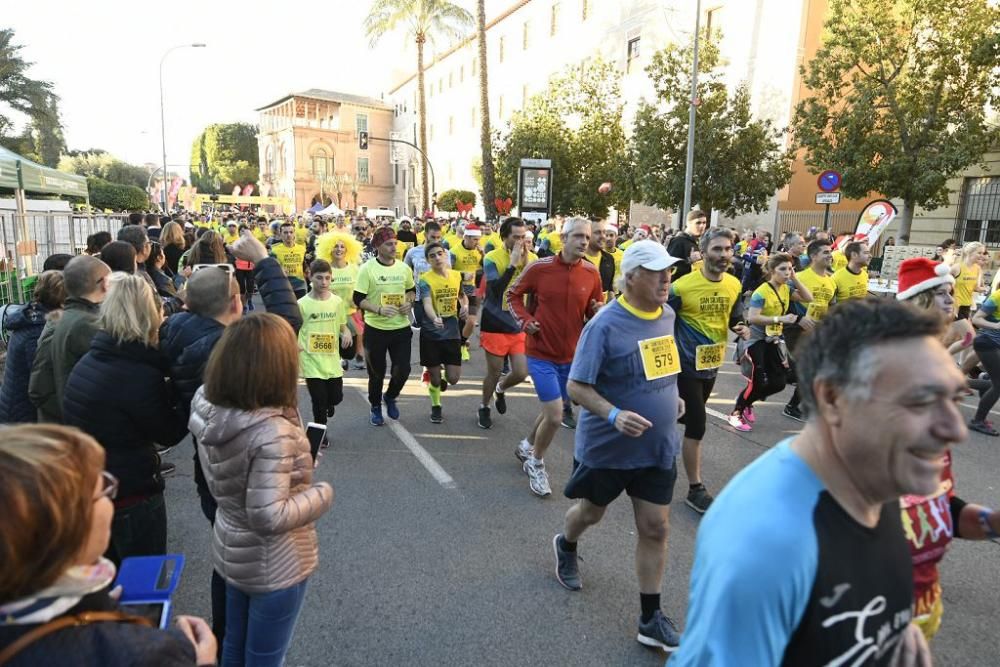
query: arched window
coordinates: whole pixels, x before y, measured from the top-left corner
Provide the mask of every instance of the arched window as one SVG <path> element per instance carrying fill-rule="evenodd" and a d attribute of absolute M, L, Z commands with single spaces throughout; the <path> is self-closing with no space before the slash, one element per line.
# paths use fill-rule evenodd
<path fill-rule="evenodd" d="M 276 173 L 276 169 L 274 151 L 274 146 L 268 145 L 265 151 L 265 172 L 268 176 L 272 176 Z"/>
<path fill-rule="evenodd" d="M 325 180 L 328 174 L 331 173 L 329 162 L 330 162 L 327 152 L 324 148 L 321 147 L 314 149 L 311 158 L 313 176 L 320 180 Z"/>

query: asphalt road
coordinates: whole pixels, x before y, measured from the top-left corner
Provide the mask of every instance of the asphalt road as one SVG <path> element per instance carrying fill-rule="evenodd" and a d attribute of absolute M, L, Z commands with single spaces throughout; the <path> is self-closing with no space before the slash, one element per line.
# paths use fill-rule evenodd
<path fill-rule="evenodd" d="M 429 423 L 429 401 L 416 365 L 401 398 L 399 426 L 370 427 L 363 370 L 346 373 L 345 399 L 331 425 L 332 447 L 325 452 L 316 475 L 334 485 L 336 496 L 333 508 L 319 523 L 320 566 L 311 579 L 287 665 L 662 665 L 666 656 L 634 641 L 639 608 L 634 566 L 635 534 L 630 505 L 624 495 L 612 505 L 602 523 L 588 532 L 579 543 L 584 590 L 568 593 L 555 581 L 551 540 L 571 502 L 561 495 L 572 465 L 573 432 L 561 428 L 546 458 L 554 494 L 545 500 L 532 495 L 513 451 L 537 415 L 537 402 L 530 382 L 508 392 L 509 413 L 494 417 L 494 428 L 484 432 L 475 423 L 484 364 L 482 352 L 475 350 L 460 383 L 443 394 L 444 424 Z M 998 664 L 997 584 L 1000 580 L 1000 545 L 961 541 L 954 543 L 942 566 L 945 609 L 943 627 L 933 645 L 937 664 L 956 667 Z M 167 485 L 170 550 L 185 553 L 188 562 L 175 601 L 175 612 L 210 616 L 210 528 L 201 513 L 192 477 L 192 446 L 188 440 L 166 456 L 179 468 Z M 703 478 L 715 494 L 741 468 L 801 426 L 779 414 L 790 390 L 757 407 L 758 421 L 753 433 L 736 434 L 720 419 L 710 416 L 705 444 Z M 698 516 L 683 504 L 688 482 L 681 471 L 675 494 L 667 570 L 662 590 L 664 610 L 683 627 Z M 1000 466 L 1000 440 L 975 434 L 953 454 L 959 496 L 994 507 L 1000 504 L 995 478 Z M 727 363 L 709 406 L 726 414 L 743 383 L 734 365 Z M 301 413 L 310 415 L 305 385 L 300 389 Z M 415 454 L 425 451 L 436 476 Z"/>

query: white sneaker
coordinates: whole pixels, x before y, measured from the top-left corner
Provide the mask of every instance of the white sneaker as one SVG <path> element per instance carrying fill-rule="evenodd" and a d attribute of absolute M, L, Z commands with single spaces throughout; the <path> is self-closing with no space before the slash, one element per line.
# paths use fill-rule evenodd
<path fill-rule="evenodd" d="M 531 445 L 526 439 L 522 439 L 515 449 L 515 455 L 519 461 L 524 462 L 533 456 L 533 449 Z"/>
<path fill-rule="evenodd" d="M 752 430 L 751 425 L 745 421 L 741 415 L 730 415 L 728 418 L 728 422 L 731 427 L 741 432 L 748 432 Z"/>
<path fill-rule="evenodd" d="M 528 474 L 529 480 L 529 489 L 536 495 L 540 497 L 551 495 L 551 490 L 544 462 L 532 456 L 523 463 L 523 470 Z"/>

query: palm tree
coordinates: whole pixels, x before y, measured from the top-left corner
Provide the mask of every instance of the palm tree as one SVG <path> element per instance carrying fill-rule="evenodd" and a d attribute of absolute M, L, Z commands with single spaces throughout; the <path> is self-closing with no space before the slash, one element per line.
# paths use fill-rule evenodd
<path fill-rule="evenodd" d="M 419 142 L 422 149 L 428 152 L 424 71 L 424 45 L 438 36 L 452 40 L 460 39 L 473 23 L 473 18 L 468 11 L 446 0 L 374 0 L 372 7 L 364 22 L 364 28 L 372 47 L 384 36 L 401 28 L 408 38 L 415 42 L 417 54 L 417 80 L 419 127 Z M 430 194 L 427 162 L 424 158 L 421 169 L 423 204 L 424 211 L 430 208 Z"/>
<path fill-rule="evenodd" d="M 482 162 L 481 170 L 485 213 L 488 219 L 496 215 L 495 202 L 495 179 L 492 155 L 488 89 L 487 47 L 485 22 L 485 0 L 477 0 L 477 9 L 476 13 L 477 25 L 480 96 L 480 135 Z"/>

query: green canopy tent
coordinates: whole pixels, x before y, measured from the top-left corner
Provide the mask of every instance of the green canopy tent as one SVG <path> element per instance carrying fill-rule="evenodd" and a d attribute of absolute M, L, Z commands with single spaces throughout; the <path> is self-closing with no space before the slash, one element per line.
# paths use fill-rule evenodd
<path fill-rule="evenodd" d="M 14 189 L 16 211 L 13 227 L 16 269 L 18 277 L 31 270 L 30 261 L 26 262 L 18 248 L 20 242 L 28 240 L 26 201 L 25 192 L 83 197 L 90 203 L 86 177 L 70 174 L 36 163 L 0 146 L 0 188 Z"/>

